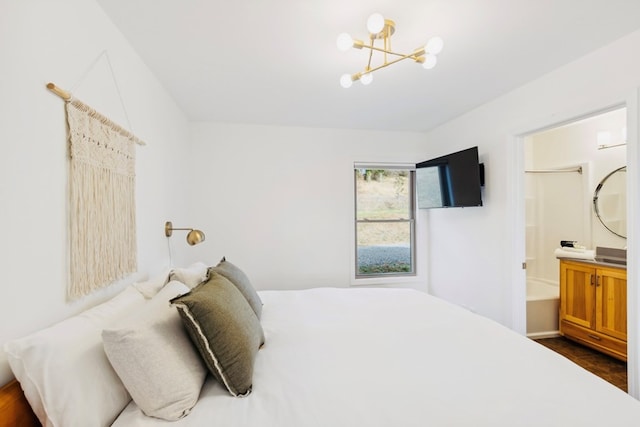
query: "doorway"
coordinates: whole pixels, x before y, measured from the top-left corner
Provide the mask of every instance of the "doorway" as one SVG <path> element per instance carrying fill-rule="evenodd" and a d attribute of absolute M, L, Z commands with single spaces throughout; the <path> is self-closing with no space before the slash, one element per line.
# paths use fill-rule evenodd
<path fill-rule="evenodd" d="M 625 238 L 611 231 L 600 220 L 593 206 L 594 192 L 603 178 L 627 164 L 626 130 L 627 109 L 622 107 L 538 132 L 523 137 L 524 151 L 525 236 L 526 274 L 526 335 L 534 339 L 558 337 L 559 279 L 559 262 L 554 253 L 561 248 L 561 241 L 572 241 L 585 248 L 578 258 L 601 246 L 626 249 L 627 243 Z M 626 214 L 626 198 L 617 199 L 618 211 Z M 619 222 L 626 224 L 624 216 Z"/>

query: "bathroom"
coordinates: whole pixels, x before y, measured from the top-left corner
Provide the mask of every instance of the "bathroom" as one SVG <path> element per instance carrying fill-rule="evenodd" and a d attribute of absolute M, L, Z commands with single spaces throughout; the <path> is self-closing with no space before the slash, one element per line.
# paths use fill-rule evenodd
<path fill-rule="evenodd" d="M 558 337 L 559 280 L 559 262 L 554 253 L 562 240 L 576 241 L 589 250 L 599 246 L 626 249 L 625 228 L 626 200 L 624 191 L 609 191 L 614 182 L 624 187 L 626 173 L 622 171 L 613 172 L 626 165 L 626 107 L 613 110 L 530 135 L 524 141 L 525 157 L 526 270 L 527 274 L 527 336 L 534 338 Z M 598 215 L 594 206 L 594 199 L 598 208 Z"/>

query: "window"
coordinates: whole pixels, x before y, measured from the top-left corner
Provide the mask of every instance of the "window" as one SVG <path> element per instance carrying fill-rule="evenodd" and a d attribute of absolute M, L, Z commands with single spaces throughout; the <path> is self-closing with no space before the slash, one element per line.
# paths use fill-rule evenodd
<path fill-rule="evenodd" d="M 400 276 L 415 275 L 415 169 L 413 165 L 374 165 L 356 164 L 354 172 L 355 190 L 355 266 L 356 278 L 366 278 L 386 276 Z"/>

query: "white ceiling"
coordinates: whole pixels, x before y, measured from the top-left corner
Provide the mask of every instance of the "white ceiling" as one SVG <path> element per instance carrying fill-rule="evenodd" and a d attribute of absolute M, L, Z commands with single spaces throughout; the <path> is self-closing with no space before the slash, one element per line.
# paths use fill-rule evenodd
<path fill-rule="evenodd" d="M 178 103 L 190 120 L 337 128 L 425 131 L 640 28 L 640 0 L 220 0 L 97 0 L 101 6 Z M 410 61 L 404 61 L 376 72 L 372 84 L 364 86 L 357 82 L 347 90 L 338 85 L 341 74 L 362 71 L 367 59 L 365 50 L 338 51 L 335 38 L 342 32 L 349 32 L 354 38 L 367 39 L 366 18 L 376 10 L 396 22 L 396 32 L 392 39 L 394 50 L 406 53 L 424 44 L 431 36 L 440 35 L 446 44 L 435 69 L 427 70 Z"/>

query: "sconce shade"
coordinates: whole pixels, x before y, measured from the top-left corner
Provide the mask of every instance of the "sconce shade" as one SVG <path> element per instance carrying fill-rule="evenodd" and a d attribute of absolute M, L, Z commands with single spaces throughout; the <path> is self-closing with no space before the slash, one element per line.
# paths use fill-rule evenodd
<path fill-rule="evenodd" d="M 187 243 L 192 246 L 200 243 L 205 240 L 205 235 L 203 231 L 191 228 L 174 228 L 171 221 L 167 221 L 165 224 L 165 237 L 171 237 L 173 230 L 188 230 L 189 232 L 186 237 Z"/>
<path fill-rule="evenodd" d="M 204 241 L 205 239 L 205 233 L 200 230 L 191 230 L 187 235 L 186 239 L 189 245 L 195 245 L 200 243 Z"/>

